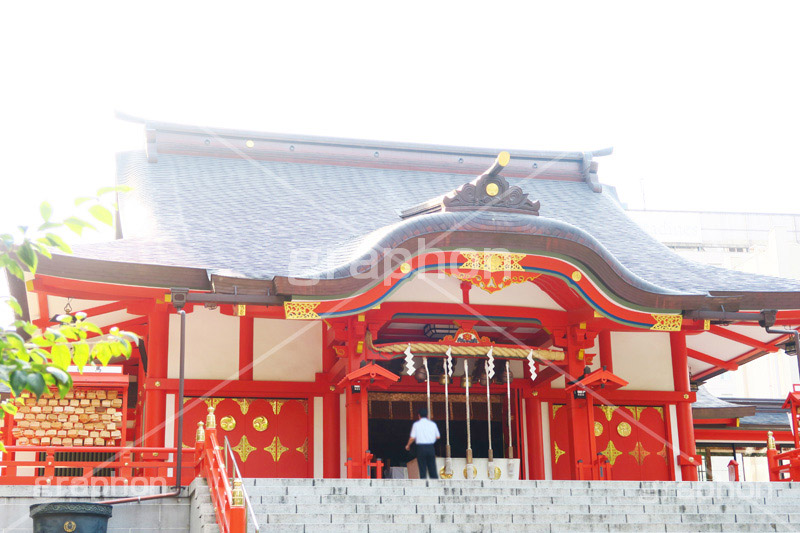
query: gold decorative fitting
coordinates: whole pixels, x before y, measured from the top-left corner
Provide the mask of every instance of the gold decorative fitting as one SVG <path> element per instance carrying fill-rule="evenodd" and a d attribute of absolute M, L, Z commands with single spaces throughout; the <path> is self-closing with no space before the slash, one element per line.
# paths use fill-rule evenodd
<path fill-rule="evenodd" d="M 214 407 L 212 408 L 216 409 L 217 405 L 225 399 L 223 398 L 205 398 L 204 401 L 209 407 Z"/>
<path fill-rule="evenodd" d="M 632 429 L 630 424 L 626 422 L 621 422 L 617 427 L 617 431 L 619 435 L 623 437 L 627 437 L 631 435 Z"/>
<path fill-rule="evenodd" d="M 642 406 L 626 406 L 626 410 L 627 408 L 631 413 L 634 418 L 634 420 L 638 422 L 640 419 L 642 412 L 648 407 Z"/>
<path fill-rule="evenodd" d="M 664 408 L 662 407 L 653 407 L 659 414 L 662 420 L 664 419 Z"/>
<path fill-rule="evenodd" d="M 281 443 L 280 438 L 276 436 L 270 445 L 264 448 L 272 457 L 274 462 L 278 462 L 283 454 L 290 449 L 286 447 Z"/>
<path fill-rule="evenodd" d="M 245 143 L 246 147 L 249 148 L 253 148 L 255 144 L 253 140 L 247 140 Z"/>
<path fill-rule="evenodd" d="M 286 319 L 294 320 L 312 320 L 321 318 L 316 311 L 321 302 L 314 302 L 301 301 L 297 302 L 284 302 L 284 307 Z"/>
<path fill-rule="evenodd" d="M 768 450 L 776 450 L 776 443 L 772 431 L 768 431 L 767 446 Z"/>
<path fill-rule="evenodd" d="M 623 453 L 614 447 L 613 441 L 609 440 L 607 447 L 600 453 L 606 457 L 610 465 L 613 466 L 618 456 Z"/>
<path fill-rule="evenodd" d="M 516 271 L 523 272 L 524 268 L 520 265 L 520 261 L 525 258 L 525 254 L 518 254 L 503 252 L 460 252 L 468 260 L 459 268 L 462 270 L 470 270 L 492 272 L 511 272 Z"/>
<path fill-rule="evenodd" d="M 486 186 L 486 194 L 492 197 L 496 196 L 499 192 L 499 187 L 497 183 L 491 182 Z"/>
<path fill-rule="evenodd" d="M 250 405 L 253 401 L 249 399 L 234 399 L 235 402 L 239 405 L 241 413 L 245 415 L 248 413 Z"/>
<path fill-rule="evenodd" d="M 532 396 L 536 397 L 537 395 L 538 397 L 539 392 L 537 391 L 533 391 L 532 394 Z"/>
<path fill-rule="evenodd" d="M 571 275 L 571 279 L 576 282 L 578 282 L 582 279 L 582 275 L 581 272 L 576 270 Z"/>
<path fill-rule="evenodd" d="M 679 314 L 651 314 L 651 317 L 656 321 L 650 329 L 654 331 L 681 331 L 683 317 Z"/>
<path fill-rule="evenodd" d="M 668 463 L 667 455 L 667 451 L 666 444 L 664 444 L 659 452 L 656 454 L 660 456 L 666 461 L 664 462 Z"/>
<path fill-rule="evenodd" d="M 73 521 L 66 521 L 63 526 L 64 531 L 68 533 L 70 533 L 76 531 L 77 526 L 75 522 Z"/>
<path fill-rule="evenodd" d="M 594 426 L 594 433 L 596 437 L 597 437 L 601 436 L 604 430 L 604 427 L 601 422 L 597 421 L 595 421 Z"/>
<path fill-rule="evenodd" d="M 246 315 L 246 305 L 240 304 L 235 304 L 233 307 L 234 315 L 238 317 L 242 317 Z"/>
<path fill-rule="evenodd" d="M 156 381 L 155 384 L 156 387 L 160 387 L 161 385 L 160 381 Z"/>
<path fill-rule="evenodd" d="M 467 475 L 467 468 L 472 467 L 472 474 L 471 479 L 475 479 L 477 476 L 477 469 L 474 465 L 470 464 L 468 464 L 463 470 L 463 475 L 465 479 L 470 479 Z"/>
<path fill-rule="evenodd" d="M 232 507 L 244 507 L 244 494 L 242 486 L 242 480 L 237 478 L 233 481 L 232 496 L 231 503 Z"/>
<path fill-rule="evenodd" d="M 405 262 L 400 265 L 400 269 L 401 273 L 405 274 L 409 273 L 412 269 L 411 265 L 409 263 Z"/>
<path fill-rule="evenodd" d="M 683 399 L 688 400 L 689 398 L 689 394 L 684 394 L 683 397 Z"/>
<path fill-rule="evenodd" d="M 453 472 L 447 473 L 445 467 L 441 467 L 443 468 L 440 468 L 439 473 L 440 478 L 445 479 L 452 479 L 453 475 Z"/>
<path fill-rule="evenodd" d="M 204 442 L 205 440 L 205 436 L 204 423 L 201 421 L 199 421 L 196 433 L 196 442 Z"/>
<path fill-rule="evenodd" d="M 703 327 L 704 331 L 709 331 L 710 329 L 711 324 L 711 320 L 704 320 Z"/>
<path fill-rule="evenodd" d="M 492 473 L 492 471 L 487 472 L 489 479 L 495 480 L 499 480 L 502 476 L 502 472 L 500 468 L 495 466 Z"/>
<path fill-rule="evenodd" d="M 236 423 L 235 419 L 231 416 L 224 416 L 220 421 L 220 426 L 223 430 L 227 431 L 231 431 L 236 428 Z"/>
<path fill-rule="evenodd" d="M 282 408 L 282 407 L 286 402 L 282 400 L 270 400 L 269 403 L 272 407 L 273 412 L 275 415 L 279 415 Z"/>
<path fill-rule="evenodd" d="M 554 464 L 557 464 L 560 457 L 566 453 L 564 450 L 560 449 L 555 441 L 554 442 Z"/>
<path fill-rule="evenodd" d="M 643 446 L 641 442 L 637 442 L 633 450 L 627 453 L 633 456 L 639 466 L 642 465 L 647 455 L 650 455 L 650 452 L 646 451 Z"/>
<path fill-rule="evenodd" d="M 206 428 L 210 430 L 212 429 L 216 429 L 216 421 L 214 411 L 214 407 L 209 406 L 206 420 Z"/>
<path fill-rule="evenodd" d="M 251 446 L 246 436 L 242 436 L 239 443 L 231 449 L 237 452 L 242 462 L 245 463 L 251 453 L 258 448 Z"/>
<path fill-rule="evenodd" d="M 563 404 L 556 404 L 552 405 L 552 417 L 555 418 L 557 412 L 562 406 L 563 408 Z"/>
<path fill-rule="evenodd" d="M 610 422 L 613 416 L 613 413 L 619 408 L 616 406 L 603 405 L 599 407 L 603 412 L 608 422 Z"/>
<path fill-rule="evenodd" d="M 268 421 L 265 417 L 261 416 L 254 419 L 252 423 L 255 430 L 261 432 L 265 431 L 269 425 Z"/>
<path fill-rule="evenodd" d="M 295 449 L 304 455 L 305 461 L 308 461 L 308 438 L 306 438 L 303 443 L 300 447 L 299 447 Z"/>

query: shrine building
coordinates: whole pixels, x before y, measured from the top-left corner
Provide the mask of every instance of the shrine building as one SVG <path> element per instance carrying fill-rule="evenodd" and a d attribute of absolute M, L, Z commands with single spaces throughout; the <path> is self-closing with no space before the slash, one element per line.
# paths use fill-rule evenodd
<path fill-rule="evenodd" d="M 191 455 L 208 420 L 235 456 L 243 477 L 415 477 L 416 465 L 404 446 L 419 407 L 428 406 L 442 436 L 437 448 L 443 478 L 696 480 L 700 463 L 695 425 L 704 442 L 766 442 L 766 430 L 741 431 L 737 420 L 755 411 L 707 400 L 700 421 L 692 418 L 698 384 L 784 346 L 800 323 L 800 282 L 721 269 L 686 261 L 650 236 L 627 216 L 614 193 L 598 179 L 598 159 L 611 152 L 510 151 L 236 131 L 144 122 L 145 150 L 117 154 L 117 184 L 132 188 L 119 194 L 115 241 L 77 246 L 73 255 L 53 255 L 25 282 L 9 281 L 33 323 L 47 328 L 53 315 L 84 310 L 104 331 L 117 326 L 142 338 L 130 359 L 117 358 L 106 368 L 75 373 L 75 389 L 68 398 L 28 398 L 15 417 L 6 416 L 5 444 L 30 467 L 7 471 L 6 481 L 22 483 L 43 475 L 81 477 L 64 466 L 46 472 L 36 464 L 47 450 L 65 462 L 81 449 L 102 454 L 104 447 L 130 447 L 148 467 L 106 466 L 105 477 L 136 477 L 160 462 L 171 469 L 178 446 Z M 793 434 L 784 428 L 774 434 L 779 444 L 795 445 Z"/>

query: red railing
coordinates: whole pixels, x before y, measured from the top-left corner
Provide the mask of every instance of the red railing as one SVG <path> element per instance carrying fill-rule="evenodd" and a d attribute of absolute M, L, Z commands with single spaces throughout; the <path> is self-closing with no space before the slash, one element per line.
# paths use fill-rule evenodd
<path fill-rule="evenodd" d="M 800 449 L 793 449 L 785 452 L 779 453 L 776 448 L 773 432 L 769 431 L 767 441 L 767 457 L 770 481 L 800 481 Z M 789 474 L 785 478 L 784 474 Z"/>
<path fill-rule="evenodd" d="M 612 480 L 610 464 L 605 456 L 599 453 L 597 459 L 591 463 L 586 464 L 581 460 L 577 460 L 577 471 L 579 480 Z"/>
<path fill-rule="evenodd" d="M 103 446 L 73 447 L 27 446 L 8 446 L 0 461 L 0 473 L 2 484 L 13 485 L 152 485 L 170 486 L 175 485 L 176 448 L 166 447 L 107 447 Z M 183 484 L 188 484 L 194 477 L 195 458 L 193 449 L 184 449 L 183 454 Z"/>
<path fill-rule="evenodd" d="M 247 533 L 247 518 L 245 504 L 245 496 L 241 478 L 234 476 L 233 483 L 229 480 L 226 463 L 223 457 L 217 438 L 215 417 L 213 408 L 209 407 L 205 429 L 202 422 L 198 423 L 194 455 L 198 457 L 197 472 L 207 480 L 218 523 L 221 533 Z"/>

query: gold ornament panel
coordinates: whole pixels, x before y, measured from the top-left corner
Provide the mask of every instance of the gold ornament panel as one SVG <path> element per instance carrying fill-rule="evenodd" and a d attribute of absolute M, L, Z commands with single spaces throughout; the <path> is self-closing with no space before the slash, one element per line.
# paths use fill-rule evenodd
<path fill-rule="evenodd" d="M 681 331 L 682 326 L 683 316 L 679 314 L 653 314 L 650 316 L 655 320 L 655 324 L 650 329 L 654 331 Z"/>
<path fill-rule="evenodd" d="M 284 307 L 286 319 L 293 320 L 315 320 L 321 318 L 316 311 L 321 302 L 300 302 L 284 302 Z"/>

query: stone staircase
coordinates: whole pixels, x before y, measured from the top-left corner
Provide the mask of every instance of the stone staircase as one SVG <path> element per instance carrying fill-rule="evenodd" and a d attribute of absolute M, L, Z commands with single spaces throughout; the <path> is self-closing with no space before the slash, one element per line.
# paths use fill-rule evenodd
<path fill-rule="evenodd" d="M 262 532 L 461 532 L 630 532 L 773 531 L 800 532 L 800 483 L 753 483 L 589 481 L 466 481 L 298 479 L 247 479 L 244 484 L 253 504 Z M 208 491 L 200 481 L 195 483 L 192 507 L 192 533 L 218 532 Z"/>

